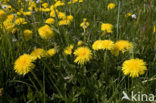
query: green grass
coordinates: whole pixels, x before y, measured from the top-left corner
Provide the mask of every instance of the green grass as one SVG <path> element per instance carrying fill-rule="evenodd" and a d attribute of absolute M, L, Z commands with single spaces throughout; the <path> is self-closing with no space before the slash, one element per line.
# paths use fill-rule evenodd
<path fill-rule="evenodd" d="M 156 83 L 156 33 L 153 33 L 153 26 L 156 25 L 156 0 L 84 0 L 84 2 L 79 4 L 79 3 L 64 6 L 59 8 L 60 11 L 73 15 L 74 21 L 68 26 L 57 26 L 57 18 L 55 18 L 56 24 L 54 25 L 55 37 L 47 41 L 40 38 L 37 31 L 39 27 L 45 25 L 44 21 L 49 17 L 49 13 L 35 13 L 29 17 L 25 17 L 28 22 L 27 25 L 18 26 L 17 34 L 7 33 L 0 28 L 0 88 L 4 88 L 3 96 L 0 98 L 0 102 L 5 103 L 26 103 L 30 100 L 30 103 L 122 103 L 129 103 L 125 100 L 121 101 L 122 96 L 122 91 L 126 91 L 130 95 L 131 91 L 151 94 L 151 93 L 156 95 L 155 87 Z M 134 44 L 133 52 L 121 54 L 117 57 L 111 54 L 110 51 L 93 51 L 93 59 L 88 63 L 83 66 L 77 65 L 74 61 L 74 55 L 66 56 L 63 52 L 64 48 L 70 44 L 75 44 L 74 51 L 77 47 L 77 41 L 82 40 L 85 46 L 91 47 L 93 42 L 99 39 L 112 39 L 114 42 L 121 39 L 128 40 Z M 43 58 L 35 62 L 36 67 L 29 73 L 24 76 L 19 76 L 14 70 L 14 63 L 17 58 L 24 53 L 31 53 L 35 46 L 47 50 L 53 47 L 57 47 L 57 51 L 56 55 L 50 58 Z M 132 78 L 124 75 L 121 69 L 122 64 L 124 61 L 133 57 L 143 59 L 147 64 L 148 71 L 143 75 L 137 78 Z M 114 26 L 112 35 L 101 36 L 102 32 L 100 27 L 102 23 L 110 23 Z M 29 29 L 33 30 L 33 39 L 25 42 L 22 37 L 22 33 L 25 29 Z M 87 18 L 87 20 L 90 24 L 85 33 L 79 24 L 83 21 L 83 18 Z M 125 14 L 130 13 L 136 14 L 137 19 L 125 18 Z M 116 4 L 115 8 L 111 10 L 107 10 L 107 5 L 111 2 Z M 11 5 L 16 7 L 18 11 L 21 6 L 17 6 L 15 0 Z M 44 0 L 53 5 L 53 1 Z M 13 38 L 17 38 L 17 42 L 12 42 Z"/>

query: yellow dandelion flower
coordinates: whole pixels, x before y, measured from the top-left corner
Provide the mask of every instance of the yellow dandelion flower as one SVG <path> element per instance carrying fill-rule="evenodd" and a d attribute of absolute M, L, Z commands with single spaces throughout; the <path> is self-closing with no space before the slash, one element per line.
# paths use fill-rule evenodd
<path fill-rule="evenodd" d="M 70 4 L 78 2 L 78 0 L 72 0 L 67 3 Z"/>
<path fill-rule="evenodd" d="M 55 2 L 54 7 L 64 6 L 66 4 L 64 2 L 60 1 L 56 1 L 56 4 Z"/>
<path fill-rule="evenodd" d="M 79 0 L 79 3 L 82 3 L 83 1 L 84 0 Z"/>
<path fill-rule="evenodd" d="M 114 42 L 110 40 L 98 40 L 94 42 L 92 46 L 93 50 L 111 50 L 113 48 L 114 44 Z"/>
<path fill-rule="evenodd" d="M 13 19 L 9 17 L 3 22 L 3 24 L 5 29 L 8 33 L 12 32 L 15 26 L 13 22 Z"/>
<path fill-rule="evenodd" d="M 63 12 L 58 12 L 58 18 L 61 19 L 65 19 L 66 18 L 66 14 Z"/>
<path fill-rule="evenodd" d="M 128 13 L 124 16 L 127 18 L 133 15 L 131 14 L 133 13 Z"/>
<path fill-rule="evenodd" d="M 14 15 L 12 14 L 11 14 L 7 16 L 7 19 L 11 21 L 14 19 Z"/>
<path fill-rule="evenodd" d="M 107 7 L 108 10 L 115 8 L 116 5 L 113 3 L 109 3 Z"/>
<path fill-rule="evenodd" d="M 70 23 L 70 20 L 61 20 L 57 23 L 61 26 L 66 25 L 70 25 L 71 21 Z"/>
<path fill-rule="evenodd" d="M 7 17 L 7 16 L 6 12 L 0 9 L 0 22 L 3 22 Z"/>
<path fill-rule="evenodd" d="M 39 59 L 41 59 L 41 57 L 45 57 L 46 55 L 46 54 L 45 50 L 40 48 L 37 48 L 33 50 L 30 55 L 32 56 L 34 60 Z"/>
<path fill-rule="evenodd" d="M 104 34 L 108 33 L 112 33 L 113 31 L 112 32 L 113 26 L 114 25 L 107 23 L 103 23 L 101 26 L 101 32 L 102 30 Z"/>
<path fill-rule="evenodd" d="M 78 41 L 77 45 L 80 46 L 84 45 L 83 44 L 83 41 Z"/>
<path fill-rule="evenodd" d="M 135 77 L 139 77 L 137 76 L 142 75 L 146 72 L 144 71 L 147 70 L 146 63 L 141 59 L 137 59 L 139 58 L 135 59 L 132 59 L 124 61 L 123 65 L 122 66 L 122 70 L 125 76 L 126 75 L 131 75 L 129 76 L 134 78 Z"/>
<path fill-rule="evenodd" d="M 75 58 L 74 62 L 79 64 L 82 65 L 83 65 L 87 62 L 89 62 L 92 57 L 92 53 L 90 49 L 87 47 L 81 47 L 77 48 L 74 52 L 75 57 L 76 55 L 76 60 Z"/>
<path fill-rule="evenodd" d="M 38 29 L 39 34 L 42 39 L 49 39 L 54 36 L 54 33 L 51 28 L 47 25 L 43 26 Z"/>
<path fill-rule="evenodd" d="M 133 48 L 133 44 L 128 41 L 124 40 L 120 40 L 118 41 L 117 41 L 112 49 L 111 53 L 112 51 L 112 55 L 113 53 L 116 57 L 117 56 L 119 55 L 119 51 L 121 51 L 123 54 L 126 50 L 127 51 Z"/>
<path fill-rule="evenodd" d="M 50 8 L 41 8 L 38 10 L 45 12 L 50 12 Z"/>
<path fill-rule="evenodd" d="M 23 35 L 25 40 L 30 40 L 32 37 L 33 32 L 30 30 L 24 30 L 24 34 Z"/>
<path fill-rule="evenodd" d="M 87 29 L 90 24 L 89 25 L 89 21 L 88 23 L 86 18 L 84 18 L 82 23 L 80 24 L 80 28 L 81 26 L 85 31 Z"/>
<path fill-rule="evenodd" d="M 56 17 L 56 13 L 58 16 L 59 11 L 56 9 L 49 8 L 51 9 L 50 16 L 52 17 Z"/>
<path fill-rule="evenodd" d="M 29 16 L 33 13 L 29 12 L 23 12 L 23 15 L 25 16 Z"/>
<path fill-rule="evenodd" d="M 32 56 L 31 56 L 27 54 L 24 54 L 22 55 L 16 60 L 14 64 L 14 68 L 15 72 L 16 72 L 21 75 L 24 75 L 31 71 L 35 66 L 33 63 L 33 59 Z"/>
<path fill-rule="evenodd" d="M 74 16 L 70 15 L 68 17 L 67 15 L 67 19 L 70 21 L 73 21 L 73 17 Z"/>
<path fill-rule="evenodd" d="M 17 18 L 15 21 L 15 23 L 16 25 L 27 24 L 27 21 L 26 23 L 25 18 Z"/>
<path fill-rule="evenodd" d="M 65 54 L 67 55 L 71 55 L 72 53 L 72 51 L 74 47 L 74 45 L 70 45 L 66 47 L 64 51 Z"/>
<path fill-rule="evenodd" d="M 45 22 L 48 24 L 54 24 L 55 20 L 52 18 L 48 18 Z"/>
<path fill-rule="evenodd" d="M 43 2 L 42 7 L 47 8 L 48 7 L 48 3 L 44 3 Z"/>
<path fill-rule="evenodd" d="M 50 56 L 50 57 L 55 55 L 56 53 L 56 52 L 55 48 L 51 48 L 53 49 L 49 49 L 47 52 L 48 56 Z"/>

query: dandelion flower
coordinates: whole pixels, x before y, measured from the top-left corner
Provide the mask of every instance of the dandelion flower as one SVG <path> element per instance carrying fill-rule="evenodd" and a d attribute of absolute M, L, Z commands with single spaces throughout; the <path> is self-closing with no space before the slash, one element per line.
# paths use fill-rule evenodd
<path fill-rule="evenodd" d="M 0 22 L 3 22 L 7 17 L 7 16 L 6 12 L 0 9 Z"/>
<path fill-rule="evenodd" d="M 14 68 L 15 72 L 16 72 L 21 75 L 24 75 L 31 71 L 35 66 L 33 63 L 33 59 L 32 56 L 31 56 L 27 54 L 24 54 L 22 55 L 16 60 L 14 64 Z"/>
<path fill-rule="evenodd" d="M 43 3 L 42 6 L 43 8 L 47 8 L 48 7 L 48 3 Z"/>
<path fill-rule="evenodd" d="M 50 12 L 50 8 L 41 8 L 38 10 L 45 12 Z"/>
<path fill-rule="evenodd" d="M 61 20 L 57 23 L 61 26 L 66 25 L 70 25 L 71 21 L 70 23 L 70 20 L 68 20 L 64 19 L 66 20 Z"/>
<path fill-rule="evenodd" d="M 60 1 L 57 1 L 54 5 L 54 7 L 64 6 L 65 5 L 64 2 Z"/>
<path fill-rule="evenodd" d="M 42 39 L 49 39 L 54 36 L 54 33 L 48 25 L 47 25 L 40 27 L 38 30 L 39 34 Z"/>
<path fill-rule="evenodd" d="M 73 21 L 73 17 L 74 16 L 70 15 L 68 17 L 67 15 L 67 19 L 70 21 Z"/>
<path fill-rule="evenodd" d="M 143 60 L 136 58 L 138 59 L 132 59 L 124 61 L 123 65 L 122 66 L 122 70 L 125 76 L 126 75 L 131 75 L 129 76 L 134 78 L 135 77 L 139 77 L 137 76 L 142 75 L 146 72 L 144 71 L 147 70 L 146 64 Z"/>
<path fill-rule="evenodd" d="M 9 16 L 3 23 L 4 26 L 6 31 L 9 33 L 12 32 L 15 26 L 13 22 L 13 19 Z"/>
<path fill-rule="evenodd" d="M 54 24 L 55 20 L 52 18 L 48 18 L 46 21 L 47 24 Z"/>
<path fill-rule="evenodd" d="M 56 53 L 56 51 L 53 47 L 51 50 L 50 48 L 47 52 L 48 56 L 54 56 Z"/>
<path fill-rule="evenodd" d="M 66 14 L 63 12 L 58 12 L 58 18 L 61 19 L 65 19 L 66 18 Z"/>
<path fill-rule="evenodd" d="M 32 37 L 33 32 L 30 30 L 24 30 L 24 34 L 23 35 L 25 40 L 30 40 Z"/>
<path fill-rule="evenodd" d="M 126 51 L 128 51 L 133 48 L 133 44 L 128 41 L 124 40 L 120 40 L 116 42 L 112 50 L 112 54 L 115 54 L 113 55 L 118 56 L 119 55 L 119 51 L 121 51 L 123 53 Z"/>
<path fill-rule="evenodd" d="M 46 55 L 46 54 L 45 50 L 40 48 L 37 48 L 33 50 L 30 55 L 32 56 L 34 60 L 39 59 L 41 59 L 41 57 L 45 57 Z"/>
<path fill-rule="evenodd" d="M 29 16 L 33 13 L 29 12 L 23 12 L 23 15 L 25 16 Z"/>
<path fill-rule="evenodd" d="M 104 34 L 108 33 L 112 33 L 113 31 L 112 32 L 113 26 L 114 25 L 107 23 L 103 23 L 101 26 L 101 32 L 102 30 Z"/>
<path fill-rule="evenodd" d="M 132 13 L 128 13 L 124 16 L 127 18 L 132 16 Z"/>
<path fill-rule="evenodd" d="M 74 62 L 79 64 L 82 65 L 83 65 L 87 62 L 89 62 L 92 57 L 92 53 L 90 49 L 87 47 L 81 47 L 77 48 L 74 52 L 75 57 L 76 55 L 76 60 L 75 58 Z"/>
<path fill-rule="evenodd" d="M 79 0 L 79 3 L 82 3 L 83 1 L 84 0 Z"/>
<path fill-rule="evenodd" d="M 78 0 L 71 0 L 67 3 L 70 4 L 78 2 Z"/>
<path fill-rule="evenodd" d="M 15 23 L 16 25 L 27 24 L 27 21 L 26 23 L 25 18 L 17 18 L 15 21 Z"/>
<path fill-rule="evenodd" d="M 77 45 L 80 46 L 84 45 L 83 44 L 83 42 L 82 41 L 78 41 Z"/>
<path fill-rule="evenodd" d="M 110 40 L 98 40 L 94 42 L 92 46 L 93 50 L 111 50 L 113 48 L 114 44 L 114 42 Z"/>
<path fill-rule="evenodd" d="M 109 3 L 107 7 L 108 10 L 115 8 L 115 4 L 113 3 Z"/>
<path fill-rule="evenodd" d="M 88 23 L 86 18 L 84 18 L 82 23 L 80 24 L 80 28 L 81 26 L 84 30 L 85 31 L 88 27 L 90 25 L 89 22 Z"/>
<path fill-rule="evenodd" d="M 67 55 L 71 55 L 72 53 L 72 51 L 74 47 L 74 45 L 70 45 L 66 47 L 64 51 L 65 54 Z"/>

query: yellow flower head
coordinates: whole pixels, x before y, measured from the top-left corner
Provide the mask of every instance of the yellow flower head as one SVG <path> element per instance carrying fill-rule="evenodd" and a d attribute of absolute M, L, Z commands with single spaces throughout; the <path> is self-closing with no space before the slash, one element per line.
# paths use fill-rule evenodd
<path fill-rule="evenodd" d="M 78 2 L 78 0 L 71 0 L 67 3 L 70 4 Z"/>
<path fill-rule="evenodd" d="M 111 50 L 113 48 L 114 44 L 114 42 L 110 40 L 98 40 L 94 42 L 92 46 L 93 50 Z"/>
<path fill-rule="evenodd" d="M 70 23 L 70 20 L 64 19 L 66 20 L 61 20 L 57 23 L 61 26 L 66 25 L 70 25 L 71 21 Z"/>
<path fill-rule="evenodd" d="M 3 22 L 7 17 L 7 16 L 6 12 L 0 9 L 0 22 Z"/>
<path fill-rule="evenodd" d="M 89 25 L 89 21 L 88 23 L 86 18 L 84 18 L 82 23 L 80 24 L 80 28 L 81 26 L 85 31 L 87 29 L 90 24 Z"/>
<path fill-rule="evenodd" d="M 74 16 L 70 15 L 68 17 L 67 15 L 67 19 L 70 21 L 73 21 L 73 17 Z"/>
<path fill-rule="evenodd" d="M 134 78 L 135 77 L 139 77 L 137 76 L 142 75 L 146 72 L 144 71 L 147 70 L 146 64 L 143 60 L 136 58 L 138 59 L 132 59 L 124 61 L 123 65 L 122 66 L 122 70 L 125 76 L 126 75 L 131 75 L 129 76 Z"/>
<path fill-rule="evenodd" d="M 4 26 L 6 31 L 9 33 L 12 32 L 15 26 L 13 22 L 14 15 L 8 15 L 6 19 L 3 23 Z"/>
<path fill-rule="evenodd" d="M 25 16 L 29 16 L 33 13 L 29 12 L 23 12 L 23 15 Z"/>
<path fill-rule="evenodd" d="M 118 56 L 119 55 L 119 51 L 121 51 L 123 54 L 126 50 L 127 51 L 133 48 L 133 44 L 128 41 L 124 40 L 120 40 L 116 42 L 111 52 L 113 53 L 111 54 L 115 54 L 113 55 Z"/>
<path fill-rule="evenodd" d="M 7 19 L 11 21 L 13 21 L 14 17 L 14 16 L 15 15 L 11 14 L 7 16 Z"/>
<path fill-rule="evenodd" d="M 55 2 L 54 7 L 64 6 L 66 4 L 64 2 L 60 1 L 56 1 L 56 4 Z"/>
<path fill-rule="evenodd" d="M 92 53 L 90 49 L 87 47 L 81 47 L 77 48 L 74 52 L 75 57 L 76 55 L 76 60 L 75 58 L 74 62 L 79 64 L 82 65 L 83 65 L 87 62 L 89 62 L 92 57 Z"/>
<path fill-rule="evenodd" d="M 77 45 L 80 46 L 84 45 L 83 44 L 83 41 L 78 41 Z"/>
<path fill-rule="evenodd" d="M 30 55 L 32 56 L 34 60 L 39 59 L 41 59 L 41 57 L 45 57 L 46 55 L 46 54 L 45 50 L 40 48 L 37 48 L 33 50 Z"/>
<path fill-rule="evenodd" d="M 30 40 L 32 37 L 33 32 L 30 30 L 24 30 L 24 34 L 23 35 L 25 40 Z"/>
<path fill-rule="evenodd" d="M 54 24 L 55 20 L 52 18 L 48 18 L 46 21 L 47 24 Z"/>
<path fill-rule="evenodd" d="M 50 57 L 55 55 L 56 53 L 56 51 L 53 47 L 51 50 L 50 48 L 47 52 L 48 56 L 50 56 Z"/>
<path fill-rule="evenodd" d="M 132 16 L 132 13 L 127 13 L 125 16 L 126 18 Z"/>
<path fill-rule="evenodd" d="M 27 24 L 27 21 L 26 23 L 25 18 L 17 18 L 15 21 L 15 23 L 16 25 Z"/>
<path fill-rule="evenodd" d="M 58 17 L 59 11 L 56 9 L 51 8 L 54 6 L 50 6 L 52 7 L 49 9 L 51 9 L 50 16 L 52 17 L 56 17 L 56 13 Z M 60 15 L 61 15 L 61 14 L 60 13 Z M 63 18 L 64 18 L 64 17 L 63 16 Z"/>
<path fill-rule="evenodd" d="M 63 12 L 58 12 L 58 18 L 61 19 L 65 19 L 66 18 L 66 14 Z"/>
<path fill-rule="evenodd" d="M 79 3 L 82 3 L 83 1 L 84 0 L 79 0 Z"/>
<path fill-rule="evenodd" d="M 48 3 L 44 3 L 43 2 L 42 7 L 47 8 L 48 7 Z"/>
<path fill-rule="evenodd" d="M 54 36 L 54 33 L 51 28 L 47 25 L 43 26 L 38 29 L 39 34 L 42 39 L 49 39 Z"/>
<path fill-rule="evenodd" d="M 64 51 L 65 54 L 67 55 L 71 55 L 72 53 L 72 51 L 74 47 L 74 45 L 70 45 L 66 47 Z"/>
<path fill-rule="evenodd" d="M 108 10 L 115 8 L 115 4 L 113 3 L 109 3 L 107 7 Z"/>
<path fill-rule="evenodd" d="M 27 54 L 24 54 L 22 55 L 16 60 L 14 64 L 14 68 L 15 72 L 16 72 L 21 75 L 24 75 L 31 71 L 35 66 L 33 63 L 33 59 L 32 56 L 31 56 Z"/>
<path fill-rule="evenodd" d="M 101 31 L 103 31 L 105 35 L 105 33 L 112 33 L 113 31 L 112 32 L 113 26 L 114 25 L 107 23 L 103 23 L 101 26 Z"/>
<path fill-rule="evenodd" d="M 50 12 L 50 8 L 41 8 L 38 10 L 45 12 Z"/>

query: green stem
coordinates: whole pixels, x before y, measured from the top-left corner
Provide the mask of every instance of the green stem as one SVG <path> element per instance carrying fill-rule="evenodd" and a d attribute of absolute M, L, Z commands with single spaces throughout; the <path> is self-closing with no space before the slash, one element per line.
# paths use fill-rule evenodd
<path fill-rule="evenodd" d="M 120 0 L 118 6 L 118 10 L 117 23 L 117 35 L 116 40 L 118 40 L 119 36 L 119 26 L 120 14 Z"/>

